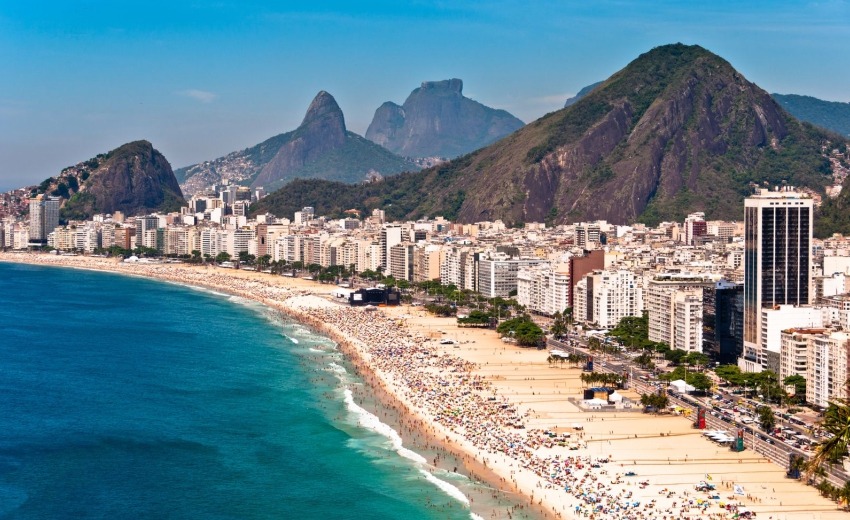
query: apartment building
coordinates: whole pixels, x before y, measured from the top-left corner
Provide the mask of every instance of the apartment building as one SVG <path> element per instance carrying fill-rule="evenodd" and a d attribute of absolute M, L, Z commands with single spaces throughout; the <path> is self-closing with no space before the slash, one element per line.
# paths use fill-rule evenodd
<path fill-rule="evenodd" d="M 517 274 L 517 301 L 522 305 L 526 306 L 530 311 L 550 316 L 557 312 L 561 312 L 569 306 L 570 282 L 569 265 L 563 265 L 553 266 L 549 264 L 542 264 L 521 270 Z"/>
<path fill-rule="evenodd" d="M 847 398 L 848 360 L 850 353 L 850 335 L 846 332 L 832 332 L 811 336 L 809 343 L 806 376 L 806 401 L 820 407 L 828 407 L 829 401 L 838 398 Z"/>
<path fill-rule="evenodd" d="M 663 342 L 671 347 L 689 351 L 702 352 L 703 348 L 703 288 L 712 286 L 711 282 L 701 276 L 684 273 L 664 273 L 653 277 L 646 283 L 645 302 L 648 313 L 649 340 L 657 342 Z"/>
<path fill-rule="evenodd" d="M 639 279 L 630 271 L 621 269 L 617 270 L 596 270 L 584 277 L 576 286 L 576 292 L 573 299 L 574 303 L 573 312 L 575 321 L 586 323 L 602 329 L 612 329 L 625 317 L 641 315 L 643 308 L 643 291 Z"/>

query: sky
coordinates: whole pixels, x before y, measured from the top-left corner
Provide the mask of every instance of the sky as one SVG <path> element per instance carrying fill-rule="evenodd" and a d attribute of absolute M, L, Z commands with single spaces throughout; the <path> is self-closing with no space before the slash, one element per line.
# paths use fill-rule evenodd
<path fill-rule="evenodd" d="M 747 78 L 770 92 L 803 94 L 833 101 L 850 101 L 850 0 L 808 2 L 717 0 L 711 2 L 604 0 L 375 1 L 345 1 L 169 0 L 125 0 L 25 1 L 0 0 L 0 191 L 35 184 L 66 167 L 135 140 L 147 139 L 177 168 L 243 149 L 298 126 L 312 98 L 322 89 L 333 94 L 343 111 L 348 129 L 363 135 L 377 107 L 385 101 L 400 103 L 423 81 L 462 78 L 465 95 L 488 106 L 506 109 L 527 123 L 556 109 L 583 86 L 604 79 L 655 46 L 678 42 L 700 45 L 726 59 Z"/>

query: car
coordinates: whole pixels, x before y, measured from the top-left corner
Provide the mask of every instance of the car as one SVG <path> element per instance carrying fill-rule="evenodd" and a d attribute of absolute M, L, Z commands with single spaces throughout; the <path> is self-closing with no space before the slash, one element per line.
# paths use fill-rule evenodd
<path fill-rule="evenodd" d="M 452 339 L 446 338 L 442 338 L 439 343 L 442 344 L 453 344 L 456 342 Z"/>

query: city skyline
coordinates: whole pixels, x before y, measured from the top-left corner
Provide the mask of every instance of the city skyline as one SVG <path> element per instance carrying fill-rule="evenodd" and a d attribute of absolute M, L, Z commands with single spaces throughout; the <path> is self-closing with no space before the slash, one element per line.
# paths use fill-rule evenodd
<path fill-rule="evenodd" d="M 710 7 L 664 3 L 606 2 L 589 7 L 578 4 L 461 3 L 457 4 L 420 3 L 398 6 L 390 3 L 299 5 L 273 9 L 261 3 L 132 4 L 43 2 L 36 5 L 8 5 L 0 9 L 0 52 L 13 79 L 0 88 L 0 190 L 36 183 L 59 172 L 61 168 L 138 139 L 149 139 L 176 168 L 223 155 L 295 128 L 314 93 L 326 89 L 338 99 L 350 130 L 363 134 L 376 108 L 385 101 L 400 102 L 423 81 L 458 77 L 465 81 L 465 95 L 489 106 L 506 109 L 527 123 L 562 106 L 565 100 L 583 86 L 606 78 L 649 48 L 678 41 L 701 45 L 725 58 L 747 78 L 771 92 L 804 94 L 837 101 L 849 101 L 844 89 L 850 73 L 837 67 L 846 49 L 848 3 L 844 2 L 801 4 L 796 2 L 739 4 L 723 1 Z"/>

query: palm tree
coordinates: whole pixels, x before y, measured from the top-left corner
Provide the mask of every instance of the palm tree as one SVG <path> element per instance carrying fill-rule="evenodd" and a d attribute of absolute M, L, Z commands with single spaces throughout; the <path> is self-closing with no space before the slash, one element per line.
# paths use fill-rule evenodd
<path fill-rule="evenodd" d="M 807 474 L 811 475 L 817 470 L 829 465 L 842 463 L 848 454 L 848 446 L 850 446 L 850 399 L 842 398 L 830 403 L 825 411 L 820 426 L 827 434 L 826 438 L 817 445 L 814 453 L 807 466 Z"/>

